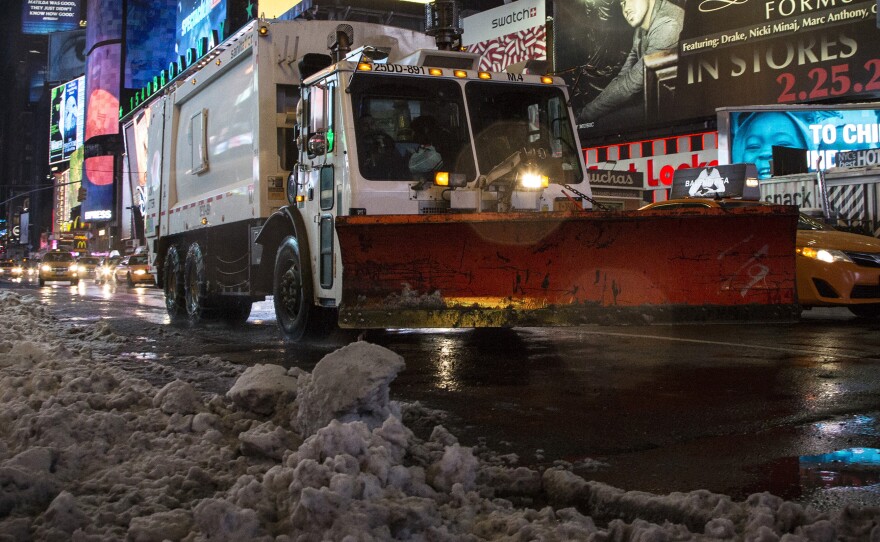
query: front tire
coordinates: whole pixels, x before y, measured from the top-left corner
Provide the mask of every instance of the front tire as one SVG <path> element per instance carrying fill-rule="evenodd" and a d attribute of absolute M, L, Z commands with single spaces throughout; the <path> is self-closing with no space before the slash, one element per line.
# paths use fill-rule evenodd
<path fill-rule="evenodd" d="M 164 292 L 166 309 L 173 323 L 179 323 L 185 320 L 186 312 L 184 304 L 184 286 L 183 269 L 180 260 L 180 256 L 176 247 L 170 246 L 166 255 L 163 274 L 164 276 L 163 288 Z"/>
<path fill-rule="evenodd" d="M 313 312 L 316 308 L 313 304 L 313 287 L 310 273 L 305 266 L 298 239 L 292 236 L 288 236 L 282 242 L 277 252 L 274 271 L 273 290 L 273 302 L 276 315 L 276 319 L 284 334 L 290 341 L 301 341 L 310 338 L 313 332 Z"/>

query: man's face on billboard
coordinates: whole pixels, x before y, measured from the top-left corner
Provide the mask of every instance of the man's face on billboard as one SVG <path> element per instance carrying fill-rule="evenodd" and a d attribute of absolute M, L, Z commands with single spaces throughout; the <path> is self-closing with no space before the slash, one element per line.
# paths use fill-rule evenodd
<path fill-rule="evenodd" d="M 630 25 L 631 27 L 635 28 L 639 26 L 644 22 L 648 12 L 649 0 L 621 0 L 621 6 L 624 17 Z"/>

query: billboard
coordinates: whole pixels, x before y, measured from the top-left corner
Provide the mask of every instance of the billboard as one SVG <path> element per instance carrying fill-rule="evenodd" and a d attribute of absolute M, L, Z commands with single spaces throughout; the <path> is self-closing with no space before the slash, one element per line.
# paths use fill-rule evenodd
<path fill-rule="evenodd" d="M 558 0 L 554 1 L 556 71 L 564 74 L 573 90 L 573 104 L 582 136 L 587 137 L 667 126 L 672 123 L 712 117 L 716 108 L 752 105 L 867 101 L 880 98 L 880 32 L 876 24 L 876 0 L 850 0 L 846 2 L 792 2 L 785 0 L 758 2 L 713 0 Z"/>
<path fill-rule="evenodd" d="M 112 149 L 103 149 L 101 143 L 109 138 L 119 137 L 119 125 L 118 120 L 122 64 L 122 27 L 123 15 L 121 3 L 111 0 L 95 0 L 88 3 L 88 21 L 95 21 L 87 26 L 87 48 L 86 75 L 88 96 L 87 103 L 82 186 L 86 189 L 86 198 L 81 207 L 82 218 L 88 222 L 108 221 L 114 218 L 116 164 Z"/>
<path fill-rule="evenodd" d="M 24 0 L 22 4 L 22 34 L 48 34 L 54 32 L 73 30 L 79 28 L 80 16 L 80 0 Z"/>
<path fill-rule="evenodd" d="M 54 32 L 49 35 L 49 52 L 47 80 L 51 82 L 67 81 L 83 75 L 85 71 L 85 51 L 86 33 L 84 29 L 65 32 Z"/>
<path fill-rule="evenodd" d="M 177 20 L 176 53 L 180 57 L 197 59 L 206 52 L 209 47 L 218 44 L 216 42 L 207 47 L 203 47 L 199 44 L 204 40 L 210 40 L 212 35 L 216 32 L 221 34 L 227 18 L 226 0 L 180 0 L 177 4 Z"/>
<path fill-rule="evenodd" d="M 815 171 L 818 165 L 823 169 L 834 166 L 838 152 L 880 148 L 880 105 L 853 104 L 846 106 L 772 106 L 719 109 L 718 114 L 719 140 L 719 159 L 720 163 L 743 162 L 756 164 L 759 178 L 766 179 L 772 176 L 772 146 L 806 149 L 806 160 L 809 170 Z"/>
<path fill-rule="evenodd" d="M 126 49 L 123 88 L 136 89 L 149 84 L 159 71 L 165 68 L 172 62 L 177 62 L 179 56 L 175 50 L 176 31 L 178 20 L 178 3 L 174 0 L 128 0 L 126 4 L 125 31 Z"/>
<path fill-rule="evenodd" d="M 50 164 L 67 161 L 75 150 L 83 145 L 85 118 L 85 77 L 83 76 L 51 89 L 50 98 L 49 159 Z"/>
<path fill-rule="evenodd" d="M 546 14 L 543 0 L 520 0 L 464 18 L 462 24 L 463 29 L 462 42 L 469 52 L 481 54 L 480 69 L 488 71 L 502 71 L 513 65 L 546 58 Z"/>

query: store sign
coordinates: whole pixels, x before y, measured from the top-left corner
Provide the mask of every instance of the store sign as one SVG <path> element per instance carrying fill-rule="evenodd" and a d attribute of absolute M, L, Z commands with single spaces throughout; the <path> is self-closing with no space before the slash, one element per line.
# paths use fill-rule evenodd
<path fill-rule="evenodd" d="M 545 24 L 546 17 L 545 2 L 541 0 L 520 0 L 481 12 L 463 19 L 462 24 L 463 29 L 462 44 L 467 46 L 477 43 L 492 40 L 507 35 L 527 30 L 534 27 Z"/>
<path fill-rule="evenodd" d="M 591 186 L 601 186 L 632 189 L 633 188 L 644 188 L 644 176 L 641 172 L 628 171 L 596 170 L 592 169 L 587 171 L 587 175 Z"/>

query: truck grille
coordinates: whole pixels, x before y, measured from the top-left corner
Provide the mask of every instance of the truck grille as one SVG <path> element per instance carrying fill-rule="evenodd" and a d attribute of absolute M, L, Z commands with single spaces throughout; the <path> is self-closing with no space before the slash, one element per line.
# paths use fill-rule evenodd
<path fill-rule="evenodd" d="M 851 258 L 856 265 L 875 268 L 880 268 L 880 253 L 845 252 Z"/>

